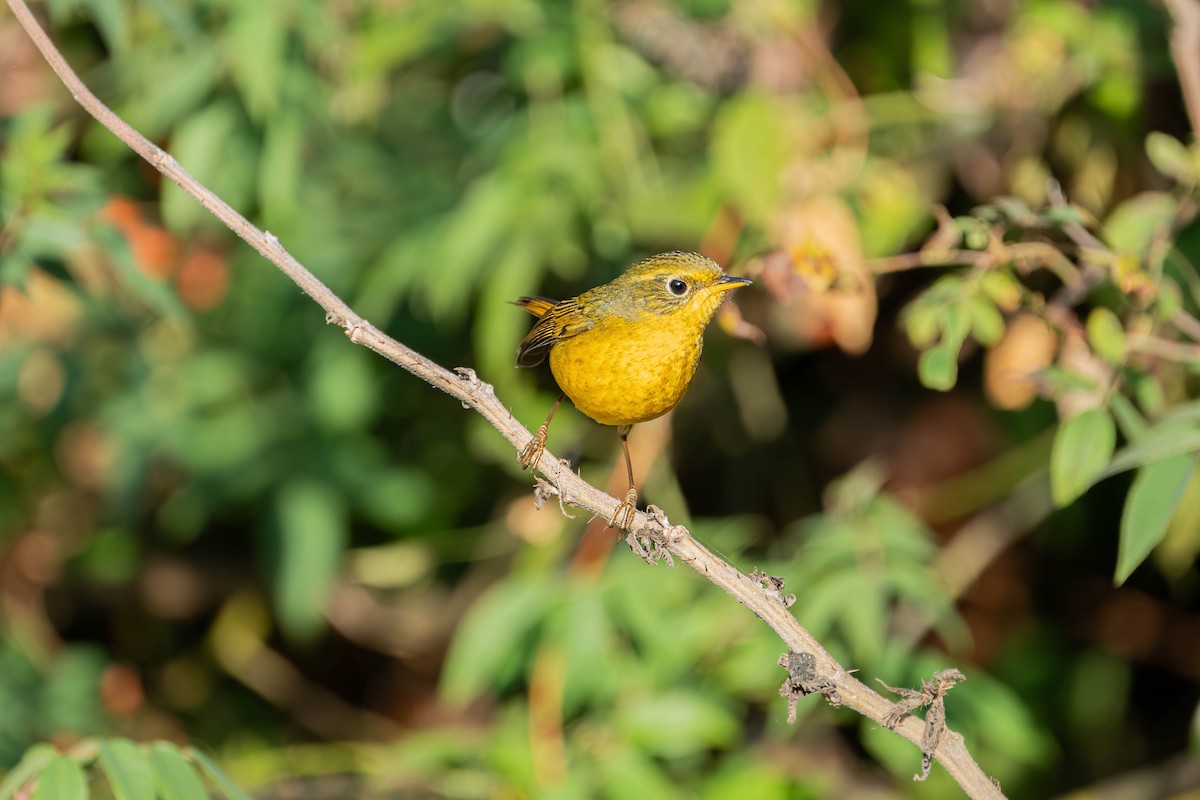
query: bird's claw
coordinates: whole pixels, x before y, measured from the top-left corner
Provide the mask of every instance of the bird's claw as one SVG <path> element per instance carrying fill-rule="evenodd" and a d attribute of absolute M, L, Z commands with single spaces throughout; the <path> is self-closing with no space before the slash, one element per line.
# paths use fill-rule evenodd
<path fill-rule="evenodd" d="M 623 530 L 630 530 L 636 513 L 636 506 L 638 498 L 638 493 L 636 489 L 631 487 L 628 491 L 624 499 L 618 506 L 609 519 L 607 528 L 616 527 Z"/>
<path fill-rule="evenodd" d="M 547 441 L 547 428 L 543 424 L 518 455 L 518 459 L 523 469 L 537 469 Z"/>

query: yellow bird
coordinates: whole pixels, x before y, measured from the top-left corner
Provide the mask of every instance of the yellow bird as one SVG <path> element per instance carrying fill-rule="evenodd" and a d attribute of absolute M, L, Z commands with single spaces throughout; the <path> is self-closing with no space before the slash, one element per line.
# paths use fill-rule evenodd
<path fill-rule="evenodd" d="M 561 392 L 545 420 L 518 457 L 523 468 L 536 468 L 546 445 L 548 425 L 563 398 L 568 396 L 579 410 L 597 422 L 618 427 L 627 468 L 629 491 L 608 522 L 625 530 L 630 528 L 638 499 L 627 442 L 632 425 L 659 417 L 678 405 L 694 377 L 702 352 L 704 331 L 728 291 L 751 283 L 749 279 L 725 275 L 717 263 L 697 253 L 671 252 L 641 260 L 614 280 L 559 303 L 542 297 L 522 297 L 514 303 L 539 318 L 517 349 L 517 367 L 540 365 L 549 353 L 550 367 Z"/>

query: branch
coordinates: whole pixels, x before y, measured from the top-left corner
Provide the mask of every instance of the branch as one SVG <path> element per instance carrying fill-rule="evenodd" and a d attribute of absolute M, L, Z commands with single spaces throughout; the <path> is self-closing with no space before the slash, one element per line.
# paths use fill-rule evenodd
<path fill-rule="evenodd" d="M 98 100 L 74 73 L 36 21 L 24 0 L 7 0 L 16 17 L 54 71 L 85 110 L 155 168 L 178 185 L 298 285 L 325 310 L 327 322 L 342 327 L 353 343 L 365 346 L 481 414 L 517 451 L 531 439 L 529 432 L 494 394 L 493 388 L 464 367 L 449 371 L 376 329 L 356 313 L 285 250 L 274 236 L 257 228 L 188 173 L 170 155 L 145 138 Z M 651 515 L 638 511 L 630 527 L 631 547 L 649 543 L 668 557 L 679 559 L 742 604 L 770 626 L 805 667 L 797 692 L 807 693 L 805 687 L 813 687 L 828 698 L 890 728 L 897 716 L 896 706 L 854 678 L 791 616 L 778 579 L 752 580 L 702 546 L 683 526 L 671 526 L 661 511 Z M 946 728 L 932 749 L 926 723 L 909 715 L 893 726 L 896 732 L 942 764 L 971 798 L 1003 798 L 1002 793 L 971 758 L 961 736 Z M 551 485 L 538 495 L 553 494 L 563 501 L 608 519 L 621 502 L 583 480 L 562 461 L 546 451 L 538 467 Z"/>
<path fill-rule="evenodd" d="M 1195 0 L 1163 0 L 1175 25 L 1170 41 L 1171 54 L 1177 71 L 1193 136 L 1200 134 L 1200 7 Z"/>

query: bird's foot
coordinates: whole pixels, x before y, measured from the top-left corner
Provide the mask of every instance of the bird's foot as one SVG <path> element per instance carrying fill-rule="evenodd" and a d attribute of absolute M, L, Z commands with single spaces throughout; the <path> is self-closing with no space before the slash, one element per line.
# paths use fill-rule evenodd
<path fill-rule="evenodd" d="M 624 499 L 618 506 L 608 521 L 608 528 L 615 527 L 624 530 L 630 530 L 636 513 L 636 506 L 638 498 L 638 493 L 636 489 L 631 487 L 628 491 Z"/>
<path fill-rule="evenodd" d="M 541 457 L 544 452 L 547 440 L 547 426 L 543 424 L 518 455 L 518 459 L 523 469 L 537 469 Z"/>

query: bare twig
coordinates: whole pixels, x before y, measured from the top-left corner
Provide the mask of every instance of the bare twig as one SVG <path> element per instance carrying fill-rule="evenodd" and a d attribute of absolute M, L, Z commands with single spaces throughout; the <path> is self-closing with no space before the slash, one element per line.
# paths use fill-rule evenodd
<path fill-rule="evenodd" d="M 300 725 L 320 736 L 333 739 L 349 739 L 365 737 L 388 740 L 398 737 L 403 729 L 390 719 L 354 706 L 306 678 L 297 667 L 263 641 L 262 634 L 250 620 L 255 617 L 254 600 L 235 596 L 226 604 L 212 628 L 209 639 L 214 656 L 225 671 L 270 703 L 287 711 Z"/>
<path fill-rule="evenodd" d="M 1175 24 L 1170 43 L 1172 58 L 1175 64 L 1193 135 L 1200 133 L 1200 5 L 1194 0 L 1163 0 Z"/>
<path fill-rule="evenodd" d="M 1200 361 L 1200 344 L 1190 344 L 1162 338 L 1147 334 L 1133 334 L 1128 340 L 1130 349 L 1172 361 L 1185 362 L 1189 361 L 1193 362 Z"/>
<path fill-rule="evenodd" d="M 1032 241 L 1007 244 L 985 250 L 949 249 L 930 249 L 881 257 L 869 260 L 867 265 L 872 274 L 881 275 L 926 267 L 969 266 L 979 269 L 995 269 L 1010 261 L 1017 270 L 1024 273 L 1041 267 L 1049 270 L 1065 284 L 1077 283 L 1079 279 L 1077 267 L 1059 250 L 1047 242 Z"/>
<path fill-rule="evenodd" d="M 495 396 L 493 388 L 468 369 L 447 370 L 379 331 L 354 311 L 289 254 L 271 234 L 258 229 L 181 167 L 171 156 L 145 138 L 99 101 L 74 73 L 36 21 L 24 0 L 7 0 L 17 19 L 80 105 L 154 167 L 177 184 L 285 274 L 326 311 L 326 320 L 343 328 L 352 342 L 369 348 L 484 416 L 518 450 L 530 440 L 530 433 Z M 756 583 L 702 545 L 682 526 L 667 526 L 660 520 L 638 511 L 630 527 L 631 533 L 651 539 L 662 550 L 683 562 L 756 614 L 783 640 L 789 652 L 811 654 L 813 675 L 819 676 L 825 694 L 835 693 L 842 705 L 884 725 L 894 717 L 894 705 L 853 677 L 790 614 L 777 589 Z M 931 752 L 971 798 L 1003 798 L 1002 794 L 971 758 L 960 735 L 946 729 L 935 748 L 930 748 L 926 726 L 910 716 L 897 721 L 895 732 Z M 609 519 L 620 502 L 577 476 L 566 463 L 546 452 L 537 468 L 552 483 L 562 501 Z"/>
<path fill-rule="evenodd" d="M 1108 274 L 1104 264 L 1109 248 L 1082 225 L 1071 220 L 1063 223 L 1063 230 L 1079 249 L 1080 272 L 1078 280 L 1063 285 L 1048 302 L 1050 306 L 1065 309 L 1072 307 L 1081 302 Z M 1069 205 L 1059 182 L 1051 180 L 1048 186 L 1047 193 L 1053 206 L 1066 209 Z"/>
<path fill-rule="evenodd" d="M 1200 321 L 1183 310 L 1177 310 L 1172 318 L 1172 323 L 1183 333 L 1194 341 L 1200 341 Z"/>

